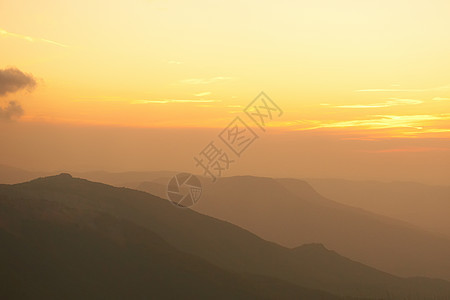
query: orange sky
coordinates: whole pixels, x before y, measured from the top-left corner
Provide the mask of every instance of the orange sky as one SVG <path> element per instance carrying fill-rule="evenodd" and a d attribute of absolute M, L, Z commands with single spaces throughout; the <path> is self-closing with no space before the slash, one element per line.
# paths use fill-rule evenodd
<path fill-rule="evenodd" d="M 0 163 L 40 169 L 63 168 L 95 169 L 99 168 L 120 170 L 142 168 L 187 169 L 192 164 L 191 157 L 187 162 L 181 159 L 200 149 L 219 133 L 263 89 L 285 112 L 270 124 L 270 137 L 263 136 L 250 161 L 280 148 L 290 149 L 283 160 L 273 161 L 279 166 L 296 159 L 295 151 L 311 156 L 316 166 L 329 156 L 330 166 L 290 171 L 243 161 L 238 172 L 330 177 L 386 178 L 412 180 L 447 183 L 450 152 L 450 41 L 447 37 L 450 26 L 450 2 L 443 0 L 419 1 L 334 1 L 330 0 L 308 1 L 206 1 L 108 1 L 98 0 L 69 2 L 52 0 L 32 1 L 0 1 L 0 71 L 12 66 L 33 76 L 37 82 L 34 89 L 23 88 L 0 96 L 0 106 L 5 111 L 12 100 L 23 108 L 23 114 L 0 120 L 1 137 L 6 147 L 2 147 Z M 134 138 L 136 161 L 104 160 L 104 146 L 78 145 L 89 150 L 76 162 L 69 156 L 48 154 L 51 148 L 40 144 L 40 137 L 59 151 L 73 151 L 46 139 L 57 130 L 66 126 L 72 129 L 66 144 L 87 143 L 95 137 L 80 138 L 80 134 L 90 127 L 92 136 L 110 128 L 107 144 L 126 143 L 126 136 L 111 134 L 121 128 Z M 154 147 L 167 148 L 178 134 L 161 128 L 183 128 L 194 135 L 191 139 L 199 142 L 178 159 L 171 159 L 163 153 L 154 154 L 167 165 L 137 164 L 146 156 L 137 140 L 145 128 L 161 131 L 150 136 L 159 142 Z M 362 166 L 352 171 L 342 171 L 341 161 Z M 306 140 L 313 151 L 303 153 Z M 341 154 L 337 157 L 330 145 L 338 148 Z M 404 171 L 385 171 L 392 168 Z M 411 172 L 423 175 L 411 176 Z"/>

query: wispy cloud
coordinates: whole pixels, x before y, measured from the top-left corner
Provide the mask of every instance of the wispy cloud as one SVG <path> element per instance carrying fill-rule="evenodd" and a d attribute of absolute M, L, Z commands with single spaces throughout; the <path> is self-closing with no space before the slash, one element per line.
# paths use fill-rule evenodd
<path fill-rule="evenodd" d="M 206 96 L 211 94 L 211 92 L 203 92 L 195 94 L 194 95 L 194 96 L 199 97 L 201 97 Z"/>
<path fill-rule="evenodd" d="M 420 132 L 421 133 L 450 133 L 450 128 L 422 128 Z M 416 133 L 418 132 L 414 132 L 412 134 Z"/>
<path fill-rule="evenodd" d="M 9 93 L 14 93 L 20 90 L 24 89 L 30 91 L 34 89 L 37 84 L 36 80 L 31 74 L 27 74 L 14 67 L 4 69 L 0 69 L 0 96 L 3 96 Z"/>
<path fill-rule="evenodd" d="M 206 103 L 221 102 L 221 100 L 205 99 L 165 99 L 161 100 L 135 100 L 131 101 L 131 104 L 158 104 L 177 103 Z"/>
<path fill-rule="evenodd" d="M 361 89 L 359 90 L 354 91 L 357 92 L 411 92 L 424 91 L 426 90 L 418 89 Z"/>
<path fill-rule="evenodd" d="M 374 129 L 404 128 L 411 128 L 421 130 L 427 122 L 434 121 L 450 120 L 450 114 L 441 114 L 437 115 L 375 115 L 370 118 L 357 120 L 338 121 L 330 120 L 319 120 L 299 121 L 298 125 L 301 127 L 296 130 L 308 130 L 330 128 L 346 128 L 353 127 L 357 128 Z"/>
<path fill-rule="evenodd" d="M 218 76 L 219 77 L 205 78 L 194 78 L 181 80 L 180 82 L 186 84 L 198 85 L 201 84 L 208 84 L 232 79 L 232 77 L 228 77 Z"/>
<path fill-rule="evenodd" d="M 36 87 L 37 83 L 33 75 L 25 73 L 16 68 L 11 67 L 4 69 L 0 69 L 0 97 L 3 97 L 9 94 L 13 94 L 18 92 L 22 90 L 26 90 L 30 92 Z M 19 119 L 25 113 L 20 103 L 16 101 L 9 101 L 4 107 L 0 106 L 0 121 L 9 121 Z"/>
<path fill-rule="evenodd" d="M 24 111 L 22 107 L 18 102 L 14 101 L 10 101 L 5 107 L 0 107 L 0 121 L 4 121 L 4 120 L 8 121 L 17 119 L 21 117 L 24 113 Z"/>
<path fill-rule="evenodd" d="M 431 100 L 440 101 L 449 101 L 450 99 L 450 98 L 440 97 L 435 97 Z"/>
<path fill-rule="evenodd" d="M 206 103 L 217 102 L 221 102 L 221 100 L 212 100 L 214 99 L 204 100 L 193 99 L 183 100 L 179 100 L 173 99 L 175 100 L 169 100 L 170 102 L 181 103 Z"/>
<path fill-rule="evenodd" d="M 341 138 L 341 140 L 362 141 L 375 141 L 378 139 L 366 137 L 347 137 L 345 138 Z"/>
<path fill-rule="evenodd" d="M 409 148 L 394 148 L 390 149 L 372 150 L 367 150 L 363 152 L 374 153 L 403 153 L 407 152 L 414 153 L 423 152 L 450 151 L 450 148 L 438 147 L 413 147 Z"/>
<path fill-rule="evenodd" d="M 410 99 L 406 99 L 390 98 L 387 101 L 378 103 L 368 104 L 362 104 L 342 105 L 334 106 L 332 107 L 341 108 L 382 108 L 395 106 L 404 105 L 413 105 L 422 104 L 423 102 L 422 100 Z M 327 104 L 320 104 L 323 105 L 329 105 Z"/>
<path fill-rule="evenodd" d="M 69 46 L 52 40 L 41 38 L 37 38 L 25 35 L 9 32 L 5 30 L 0 28 L 0 36 L 3 36 L 17 38 L 28 41 L 29 42 L 42 42 L 65 48 L 69 47 Z"/>
<path fill-rule="evenodd" d="M 132 99 L 131 104 L 162 104 L 169 103 L 169 101 L 165 100 L 133 100 Z"/>
<path fill-rule="evenodd" d="M 125 99 L 121 97 L 117 96 L 99 96 L 95 97 L 79 97 L 75 99 L 78 101 L 92 101 L 109 102 L 127 102 L 131 101 L 129 99 Z"/>
<path fill-rule="evenodd" d="M 390 88 L 386 88 L 368 89 L 363 89 L 355 90 L 355 92 L 423 92 L 434 91 L 445 90 L 450 89 L 450 85 L 446 85 L 442 86 L 430 88 L 414 89 L 405 89 L 393 88 L 395 89 Z"/>

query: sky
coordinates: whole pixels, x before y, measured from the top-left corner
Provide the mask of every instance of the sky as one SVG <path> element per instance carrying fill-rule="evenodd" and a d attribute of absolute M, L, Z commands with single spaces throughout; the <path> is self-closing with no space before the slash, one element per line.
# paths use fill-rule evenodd
<path fill-rule="evenodd" d="M 200 0 L 70 1 L 2 1 L 0 6 L 0 135 L 2 142 L 0 163 L 30 169 L 124 170 L 149 169 L 196 170 L 192 157 L 219 134 L 237 116 L 245 116 L 242 111 L 263 90 L 284 113 L 268 122 L 266 132 L 254 126 L 259 138 L 235 164 L 228 174 L 249 174 L 273 176 L 334 177 L 358 179 L 409 180 L 450 185 L 450 37 L 450 2 L 445 0 L 417 1 L 384 0 L 376 1 L 325 0 L 311 1 L 217 1 Z"/>

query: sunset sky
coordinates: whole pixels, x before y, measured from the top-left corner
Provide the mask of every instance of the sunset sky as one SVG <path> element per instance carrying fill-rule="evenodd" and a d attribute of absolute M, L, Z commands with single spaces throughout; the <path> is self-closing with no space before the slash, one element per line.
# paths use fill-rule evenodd
<path fill-rule="evenodd" d="M 195 170 L 192 157 L 220 132 L 261 91 L 265 91 L 285 112 L 270 124 L 270 128 L 238 163 L 233 172 L 274 176 L 334 177 L 389 180 L 413 180 L 431 183 L 450 184 L 450 4 L 449 0 L 311 1 L 202 0 L 62 1 L 50 0 L 32 1 L 0 1 L 0 70 L 15 68 L 33 77 L 36 83 L 11 92 L 0 93 L 0 106 L 4 112 L 12 102 L 24 111 L 13 114 L 0 113 L 1 163 L 31 169 L 94 169 L 123 170 L 150 169 Z"/>

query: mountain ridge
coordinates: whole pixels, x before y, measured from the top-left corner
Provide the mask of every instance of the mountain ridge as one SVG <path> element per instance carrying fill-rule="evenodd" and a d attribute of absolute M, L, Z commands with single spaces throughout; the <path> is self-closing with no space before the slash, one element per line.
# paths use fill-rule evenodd
<path fill-rule="evenodd" d="M 218 220 L 187 209 L 177 209 L 167 201 L 146 193 L 125 188 L 119 188 L 76 178 L 70 178 L 64 175 L 37 179 L 30 182 L 14 185 L 0 185 L 0 198 L 14 197 L 12 198 L 42 199 L 66 205 L 73 208 L 100 211 L 116 218 L 128 220 L 161 236 L 167 242 L 183 252 L 197 256 L 217 266 L 233 272 L 258 274 L 272 277 L 308 288 L 325 290 L 338 295 L 357 297 L 384 297 L 388 291 L 395 298 L 400 298 L 413 292 L 418 298 L 431 295 L 436 296 L 450 295 L 450 284 L 439 280 L 419 279 L 420 285 L 410 279 L 405 279 L 382 272 L 335 254 L 329 256 L 327 252 L 321 254 L 306 256 L 296 253 L 301 250 L 293 251 L 264 240 L 230 223 Z"/>
<path fill-rule="evenodd" d="M 268 277 L 233 273 L 223 270 L 194 256 L 183 253 L 169 245 L 159 236 L 143 228 L 124 220 L 120 220 L 105 214 L 93 211 L 84 211 L 46 200 L 29 200 L 20 198 L 12 200 L 0 199 L 0 240 L 4 242 L 0 254 L 2 265 L 0 272 L 1 284 L 0 295 L 8 299 L 19 298 L 63 298 L 67 299 L 94 298 L 147 298 L 170 299 L 182 298 L 249 299 L 293 299 L 297 297 L 304 297 L 310 299 L 338 299 L 338 297 L 321 291 L 304 288 Z"/>

